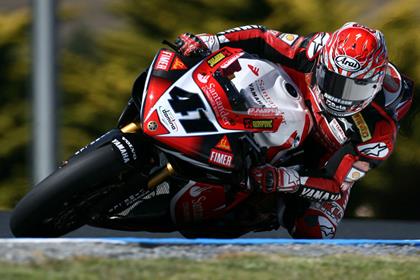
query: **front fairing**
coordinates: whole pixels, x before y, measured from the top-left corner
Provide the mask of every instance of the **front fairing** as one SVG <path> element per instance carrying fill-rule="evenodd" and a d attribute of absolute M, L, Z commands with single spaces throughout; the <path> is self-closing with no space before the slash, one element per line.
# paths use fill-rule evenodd
<path fill-rule="evenodd" d="M 253 58 L 239 49 L 223 48 L 189 69 L 184 69 L 185 73 L 175 80 L 170 78 L 174 75 L 171 69 L 177 57 L 176 53 L 171 54 L 159 52 L 149 71 L 143 96 L 141 114 L 141 121 L 145 133 L 156 140 L 166 152 L 205 168 L 230 172 L 242 169 L 244 152 L 257 140 L 258 145 L 254 145 L 256 149 L 274 144 L 279 145 L 293 141 L 297 143 L 301 142 L 304 133 L 307 113 L 296 87 L 286 78 L 287 74 L 271 63 Z M 247 145 L 244 149 L 244 138 Z"/>

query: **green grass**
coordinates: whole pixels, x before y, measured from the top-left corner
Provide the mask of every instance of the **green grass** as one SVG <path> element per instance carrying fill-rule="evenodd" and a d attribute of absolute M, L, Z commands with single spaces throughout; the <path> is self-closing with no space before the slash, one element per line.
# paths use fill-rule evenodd
<path fill-rule="evenodd" d="M 212 259 L 202 261 L 179 259 L 116 260 L 110 259 L 80 258 L 66 261 L 54 261 L 42 260 L 36 263 L 22 264 L 0 263 L 0 279 L 122 279 L 177 279 L 181 280 L 192 279 L 224 279 L 238 279 L 242 280 L 251 279 L 298 279 L 302 280 L 311 279 L 332 279 L 336 280 L 355 279 L 378 279 L 382 280 L 391 279 L 420 279 L 420 256 L 374 256 L 344 255 L 320 257 L 305 257 L 274 255 L 240 254 L 231 254 Z"/>

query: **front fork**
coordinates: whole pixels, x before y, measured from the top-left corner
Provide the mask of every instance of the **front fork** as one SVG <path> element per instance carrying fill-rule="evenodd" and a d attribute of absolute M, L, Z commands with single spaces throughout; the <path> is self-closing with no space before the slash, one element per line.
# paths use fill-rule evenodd
<path fill-rule="evenodd" d="M 169 161 L 166 165 L 153 172 L 150 176 L 148 181 L 147 184 L 148 189 L 151 190 L 153 189 L 161 183 L 165 181 L 170 176 L 175 174 L 175 170 Z M 140 123 L 131 122 L 120 129 L 122 133 L 134 133 L 138 132 L 142 130 L 142 127 Z"/>

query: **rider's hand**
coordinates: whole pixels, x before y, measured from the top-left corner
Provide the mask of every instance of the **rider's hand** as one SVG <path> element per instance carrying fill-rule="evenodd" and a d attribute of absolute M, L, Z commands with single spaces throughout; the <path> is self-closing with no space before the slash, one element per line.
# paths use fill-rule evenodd
<path fill-rule="evenodd" d="M 260 189 L 264 193 L 287 192 L 295 192 L 299 189 L 300 183 L 300 177 L 296 170 L 289 168 L 280 167 L 278 168 L 268 164 L 260 166 L 251 169 L 251 175 L 254 182 Z"/>
<path fill-rule="evenodd" d="M 210 54 L 210 51 L 205 43 L 197 36 L 190 33 L 186 33 L 179 35 L 175 42 L 175 43 L 178 47 L 179 52 L 183 55 L 186 56 L 205 56 Z"/>

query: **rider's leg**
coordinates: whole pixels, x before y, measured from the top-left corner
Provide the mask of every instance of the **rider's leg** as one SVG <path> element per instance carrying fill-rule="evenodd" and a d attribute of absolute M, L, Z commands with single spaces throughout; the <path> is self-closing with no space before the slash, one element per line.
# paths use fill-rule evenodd
<path fill-rule="evenodd" d="M 318 239 L 323 239 L 334 238 L 337 226 L 343 217 L 346 206 L 349 198 L 350 190 L 343 191 L 342 196 L 339 200 L 335 201 L 322 202 L 314 201 L 303 201 L 303 199 L 295 199 L 293 202 L 289 201 L 284 214 L 284 224 L 293 238 Z"/>

